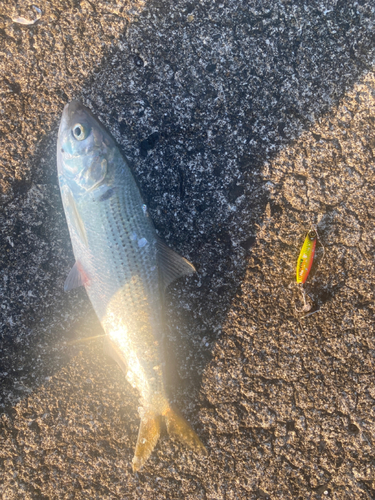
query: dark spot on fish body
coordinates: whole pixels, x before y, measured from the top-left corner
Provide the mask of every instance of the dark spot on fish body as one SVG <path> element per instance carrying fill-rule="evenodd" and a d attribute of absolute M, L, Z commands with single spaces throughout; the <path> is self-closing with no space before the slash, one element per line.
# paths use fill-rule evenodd
<path fill-rule="evenodd" d="M 114 186 L 113 188 L 109 188 L 104 194 L 99 197 L 97 201 L 100 202 L 102 202 L 111 198 L 115 192 L 116 190 L 116 188 Z"/>

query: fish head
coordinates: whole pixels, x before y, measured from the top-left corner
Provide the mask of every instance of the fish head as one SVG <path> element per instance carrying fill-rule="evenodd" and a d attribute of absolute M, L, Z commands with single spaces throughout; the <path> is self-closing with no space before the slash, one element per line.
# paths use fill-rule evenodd
<path fill-rule="evenodd" d="M 114 172 L 109 171 L 116 148 L 114 141 L 101 124 L 97 121 L 88 108 L 83 105 L 77 100 L 73 100 L 64 107 L 59 130 L 57 149 L 57 162 L 59 181 L 62 190 L 69 190 L 77 202 L 89 193 L 102 192 L 111 187 L 114 179 Z"/>

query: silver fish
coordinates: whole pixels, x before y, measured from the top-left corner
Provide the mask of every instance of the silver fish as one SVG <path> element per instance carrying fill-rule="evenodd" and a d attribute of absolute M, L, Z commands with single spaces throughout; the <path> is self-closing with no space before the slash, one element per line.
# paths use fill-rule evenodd
<path fill-rule="evenodd" d="M 200 454 L 207 454 L 205 447 L 183 416 L 170 405 L 165 390 L 163 378 L 163 354 L 160 346 L 163 333 L 162 309 L 164 289 L 176 278 L 195 272 L 194 266 L 165 245 L 157 235 L 131 171 L 112 138 L 86 107 L 75 100 L 65 106 L 58 134 L 57 155 L 58 175 L 62 199 L 76 261 L 65 282 L 65 291 L 83 285 L 105 332 L 107 350 L 114 358 L 124 372 L 129 383 L 139 390 L 141 404 L 139 433 L 132 465 L 134 471 L 139 470 L 147 460 L 156 444 L 160 435 L 162 418 L 166 423 L 168 432 Z"/>

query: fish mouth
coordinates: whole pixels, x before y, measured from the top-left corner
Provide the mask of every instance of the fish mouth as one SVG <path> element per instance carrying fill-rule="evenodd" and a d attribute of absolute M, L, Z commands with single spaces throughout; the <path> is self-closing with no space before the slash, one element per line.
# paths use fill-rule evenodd
<path fill-rule="evenodd" d="M 80 101 L 76 100 L 72 100 L 72 101 L 65 105 L 62 115 L 61 122 L 61 131 L 69 129 L 70 130 L 74 125 L 74 124 L 91 118 L 91 114 L 88 108 L 83 105 Z"/>
<path fill-rule="evenodd" d="M 64 106 L 63 112 L 61 118 L 58 135 L 58 143 L 61 143 L 63 138 L 65 138 L 68 133 L 70 133 L 71 128 L 76 122 L 72 123 L 76 118 L 86 116 L 85 110 L 86 109 L 78 100 L 74 100 Z"/>

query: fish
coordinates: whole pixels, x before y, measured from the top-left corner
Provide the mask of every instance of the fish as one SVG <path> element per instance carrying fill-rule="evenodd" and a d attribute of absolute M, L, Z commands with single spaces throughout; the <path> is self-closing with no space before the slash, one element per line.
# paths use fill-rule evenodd
<path fill-rule="evenodd" d="M 75 263 L 67 277 L 64 286 L 65 292 L 83 285 L 105 333 L 105 351 L 113 357 L 124 373 L 127 381 L 138 390 L 140 397 L 140 425 L 132 465 L 133 472 L 140 470 L 150 456 L 160 436 L 163 420 L 169 434 L 200 455 L 207 455 L 207 450 L 196 433 L 178 410 L 172 406 L 166 393 L 164 375 L 165 358 L 162 347 L 162 342 L 165 326 L 163 321 L 164 293 L 169 284 L 178 278 L 195 272 L 194 265 L 166 245 L 157 234 L 127 160 L 121 153 L 112 137 L 87 107 L 77 100 L 73 100 L 64 107 L 59 128 L 57 146 L 57 167 L 60 190 L 74 255 Z"/>

